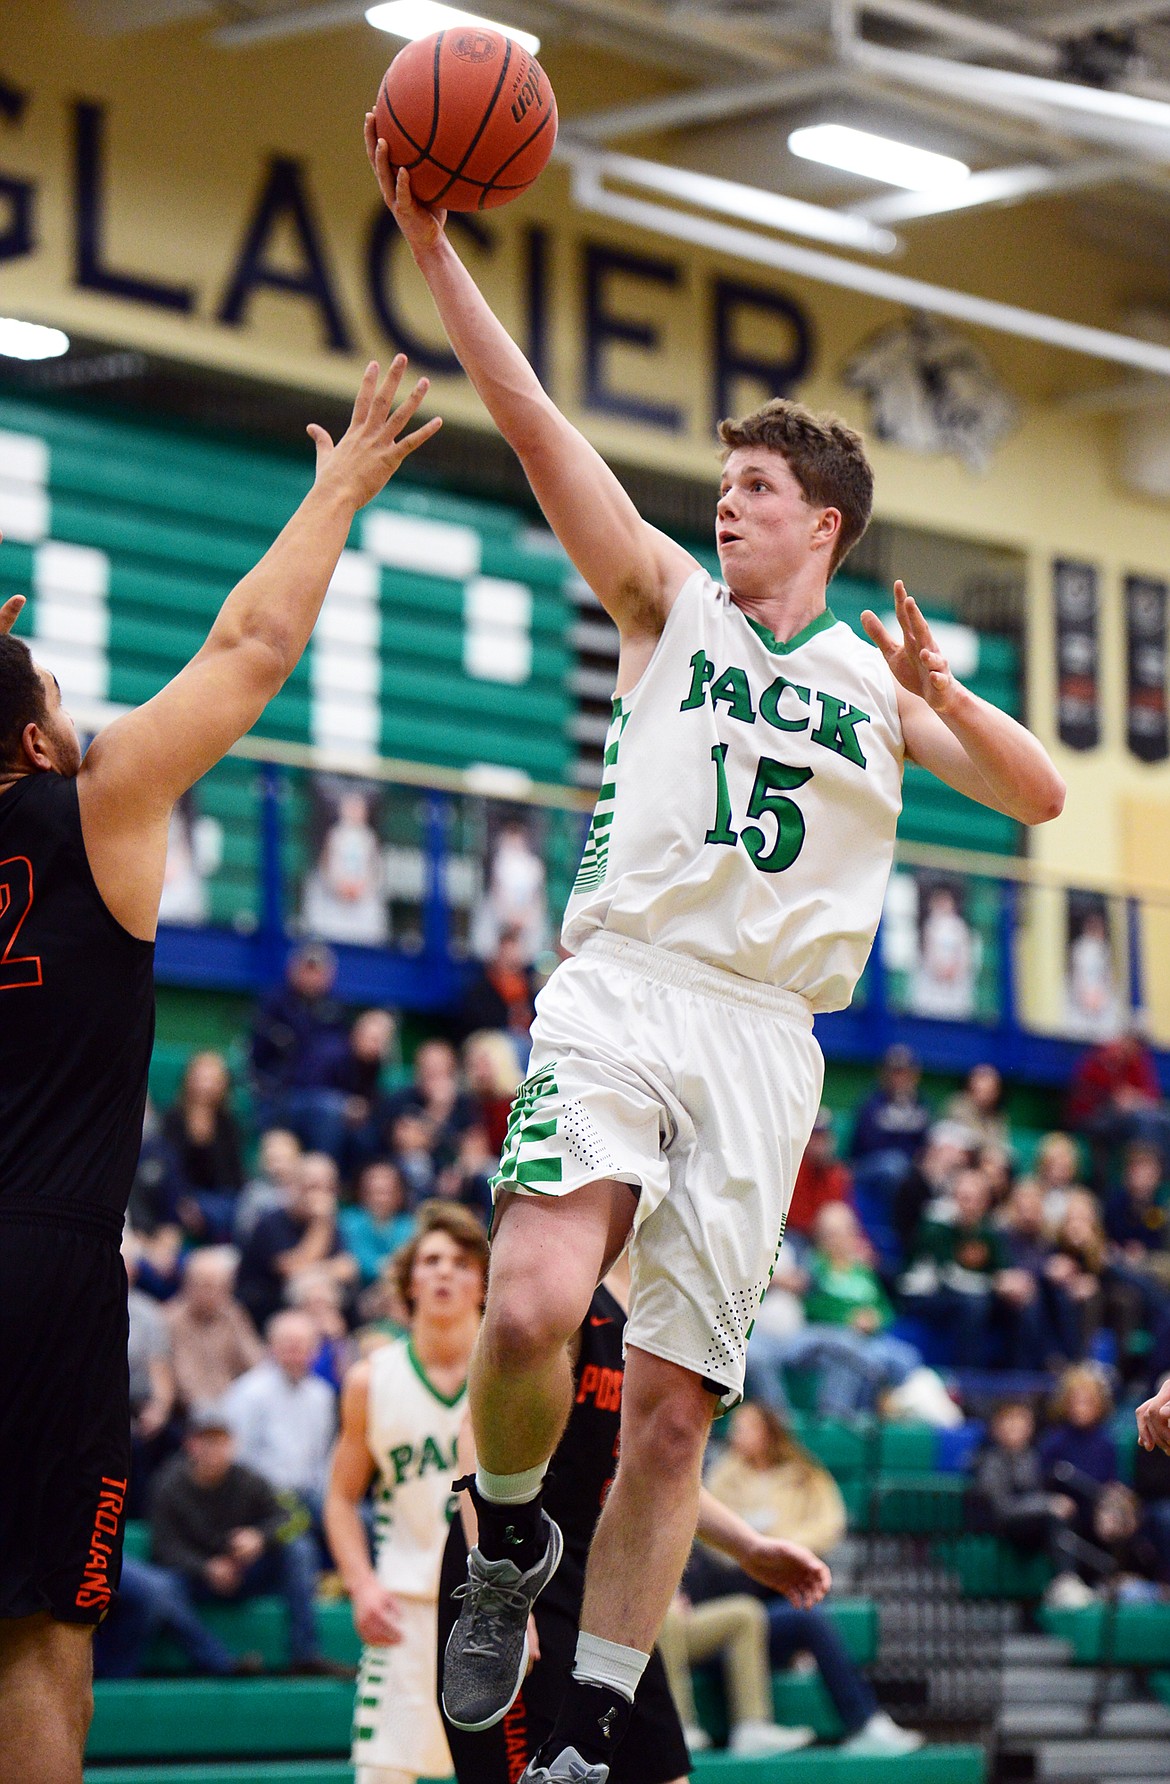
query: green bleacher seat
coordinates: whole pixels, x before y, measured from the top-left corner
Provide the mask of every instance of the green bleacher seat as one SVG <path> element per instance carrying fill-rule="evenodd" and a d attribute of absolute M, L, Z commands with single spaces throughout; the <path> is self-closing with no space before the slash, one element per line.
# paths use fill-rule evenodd
<path fill-rule="evenodd" d="M 692 1768 L 696 1784 L 981 1784 L 987 1776 L 987 1757 L 982 1748 L 972 1745 L 931 1745 L 914 1754 L 893 1758 L 848 1755 L 832 1749 L 809 1749 L 771 1761 L 738 1758 L 725 1752 L 697 1755 Z"/>
<path fill-rule="evenodd" d="M 1046 1632 L 1070 1642 L 1075 1663 L 1095 1665 L 1107 1661 L 1130 1666 L 1167 1666 L 1170 1662 L 1170 1604 L 1121 1604 L 1114 1607 L 1095 1603 L 1076 1610 L 1045 1609 L 1040 1612 L 1040 1621 Z"/>
<path fill-rule="evenodd" d="M 144 1520 L 128 1520 L 125 1526 L 124 1539 L 124 1553 L 136 1559 L 148 1560 L 150 1555 L 150 1533 L 149 1524 Z"/>
<path fill-rule="evenodd" d="M 236 1654 L 255 1653 L 261 1655 L 267 1667 L 275 1673 L 289 1664 L 287 1612 L 281 1598 L 264 1595 L 237 1605 L 207 1604 L 199 1612 L 209 1628 Z M 359 1659 L 361 1644 L 354 1628 L 349 1600 L 320 1602 L 315 1612 L 322 1652 L 329 1658 L 355 1667 Z M 182 1673 L 186 1667 L 181 1650 L 165 1635 L 154 1642 L 146 1659 L 149 1673 Z"/>
<path fill-rule="evenodd" d="M 98 1681 L 94 1687 L 95 1709 L 87 1753 L 91 1760 L 227 1758 L 255 1755 L 342 1755 L 349 1750 L 354 1688 L 347 1680 L 286 1677 L 269 1679 L 147 1679 Z"/>
<path fill-rule="evenodd" d="M 353 1784 L 354 1771 L 348 1760 L 264 1761 L 251 1760 L 244 1763 L 121 1767 L 87 1766 L 85 1775 L 87 1784 Z M 419 1784 L 454 1784 L 453 1780 L 422 1780 Z"/>
<path fill-rule="evenodd" d="M 1026 1556 L 1009 1544 L 993 1536 L 968 1533 L 937 1543 L 937 1559 L 957 1573 L 964 1596 L 980 1598 L 1032 1600 L 1040 1598 L 1052 1576 L 1052 1567 L 1043 1555 Z"/>

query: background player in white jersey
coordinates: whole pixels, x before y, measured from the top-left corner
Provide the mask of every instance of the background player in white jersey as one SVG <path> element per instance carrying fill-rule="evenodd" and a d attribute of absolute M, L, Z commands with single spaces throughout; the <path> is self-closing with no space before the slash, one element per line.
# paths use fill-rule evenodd
<path fill-rule="evenodd" d="M 419 1777 L 447 1777 L 451 1763 L 435 1697 L 436 1603 L 442 1554 L 454 1501 L 451 1492 L 460 1428 L 465 1418 L 467 1369 L 484 1302 L 489 1248 L 477 1216 L 459 1205 L 433 1202 L 421 1207 L 418 1233 L 393 1261 L 398 1289 L 411 1315 L 409 1334 L 380 1347 L 349 1371 L 343 1387 L 341 1432 L 333 1460 L 325 1507 L 325 1527 L 332 1552 L 351 1595 L 355 1624 L 365 1644 L 357 1688 L 352 1746 L 358 1784 L 411 1784 Z M 375 1557 L 372 1561 L 360 1507 L 375 1473 Z"/>
<path fill-rule="evenodd" d="M 524 1778 L 601 1784 L 694 1533 L 701 1461 L 716 1402 L 741 1393 L 746 1335 L 781 1233 L 797 1165 L 816 1112 L 823 1067 L 811 1030 L 813 1011 L 847 1004 L 875 934 L 892 853 L 906 755 L 964 793 L 1030 824 L 1058 815 L 1064 786 L 1038 741 L 957 683 L 915 603 L 896 585 L 899 641 L 871 613 L 864 618 L 875 652 L 827 610 L 826 584 L 869 520 L 873 479 L 860 438 L 842 423 L 781 400 L 720 431 L 725 457 L 715 525 L 724 584 L 715 584 L 685 549 L 643 521 L 603 460 L 558 411 L 462 265 L 437 215 L 414 203 L 407 174 L 393 171 L 369 117 L 365 133 L 380 185 L 432 294 L 451 344 L 497 426 L 516 451 L 553 531 L 620 630 L 619 670 L 603 787 L 563 932 L 571 954 L 539 999 L 530 1076 L 518 1094 L 498 1183 L 491 1289 L 471 1375 L 480 1543 L 469 1559 L 469 1592 L 445 1655 L 444 1705 L 453 1723 L 485 1728 L 504 1715 L 523 1675 L 526 1607 L 558 1565 L 560 1536 L 539 1506 L 541 1480 L 570 1408 L 568 1344 L 608 1263 L 630 1234 L 633 1277 L 619 1470 L 591 1551 L 575 1670 L 555 1732 Z"/>

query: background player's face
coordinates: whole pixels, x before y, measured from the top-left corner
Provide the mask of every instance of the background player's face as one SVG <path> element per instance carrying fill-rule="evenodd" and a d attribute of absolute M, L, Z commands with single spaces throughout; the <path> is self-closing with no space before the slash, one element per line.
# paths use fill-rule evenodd
<path fill-rule="evenodd" d="M 410 1281 L 415 1317 L 455 1322 L 482 1308 L 484 1289 L 483 1271 L 479 1259 L 443 1231 L 435 1231 L 425 1236 L 418 1245 Z"/>
<path fill-rule="evenodd" d="M 724 580 L 736 595 L 764 594 L 774 591 L 776 585 L 807 569 L 826 515 L 837 512 L 809 505 L 784 456 L 768 447 L 737 447 L 724 462 L 720 497 L 716 515 L 716 542 Z M 823 554 L 826 581 L 832 540 Z"/>
<path fill-rule="evenodd" d="M 37 664 L 37 672 L 41 679 L 45 694 L 46 721 L 41 730 L 42 738 L 55 770 L 67 778 L 75 778 L 81 766 L 82 754 L 80 743 L 74 722 L 63 707 L 60 688 L 55 676 Z"/>

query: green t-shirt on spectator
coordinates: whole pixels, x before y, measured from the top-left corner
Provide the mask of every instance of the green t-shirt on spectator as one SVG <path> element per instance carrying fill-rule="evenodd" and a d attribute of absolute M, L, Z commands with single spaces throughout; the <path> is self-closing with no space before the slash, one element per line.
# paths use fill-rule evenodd
<path fill-rule="evenodd" d="M 893 1309 L 875 1272 L 869 1265 L 859 1262 L 844 1266 L 835 1265 L 823 1252 L 815 1251 L 808 1265 L 810 1285 L 804 1301 L 806 1317 L 811 1324 L 850 1326 L 859 1311 L 871 1310 L 879 1316 L 874 1330 L 882 1329 L 892 1321 Z"/>
<path fill-rule="evenodd" d="M 965 1228 L 951 1221 L 928 1221 L 924 1222 L 919 1234 L 917 1257 L 934 1260 L 945 1273 L 949 1269 L 989 1277 L 1008 1266 L 1009 1259 L 1003 1234 L 986 1220 Z"/>

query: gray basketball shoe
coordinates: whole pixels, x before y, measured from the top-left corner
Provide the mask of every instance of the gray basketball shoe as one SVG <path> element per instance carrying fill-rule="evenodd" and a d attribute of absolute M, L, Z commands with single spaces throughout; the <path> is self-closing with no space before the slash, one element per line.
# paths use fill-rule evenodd
<path fill-rule="evenodd" d="M 453 1725 L 469 1732 L 481 1732 L 502 1720 L 518 1695 L 528 1664 L 527 1623 L 534 1602 L 558 1569 L 564 1548 L 560 1527 L 542 1511 L 548 1541 L 542 1558 L 523 1574 L 511 1560 L 488 1561 L 476 1546 L 469 1552 L 467 1581 L 452 1595 L 462 1600 L 462 1607 L 448 1639 L 444 1658 L 442 1698 L 444 1711 Z M 582 1774 L 592 1784 L 593 1774 Z"/>
<path fill-rule="evenodd" d="M 587 1764 L 575 1748 L 566 1748 L 547 1766 L 540 1764 L 536 1758 L 531 1761 L 522 1775 L 519 1784 L 607 1784 L 611 1769 L 603 1763 Z"/>

